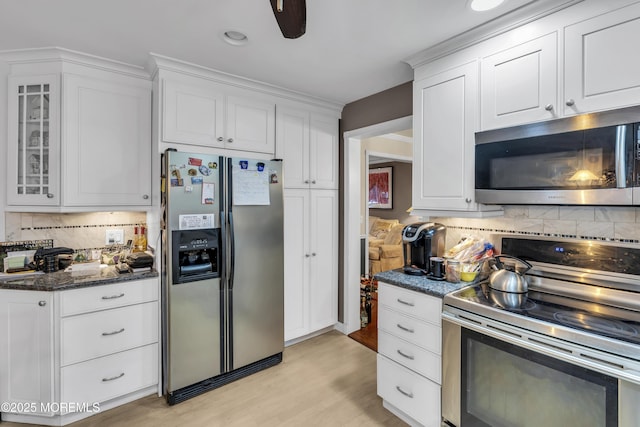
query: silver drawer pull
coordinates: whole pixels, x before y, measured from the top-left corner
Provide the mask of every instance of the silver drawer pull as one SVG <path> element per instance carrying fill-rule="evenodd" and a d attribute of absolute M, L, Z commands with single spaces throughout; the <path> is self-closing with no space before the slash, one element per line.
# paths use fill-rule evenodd
<path fill-rule="evenodd" d="M 402 394 L 410 398 L 412 398 L 414 397 L 413 393 L 405 391 L 399 386 L 396 386 L 397 391 L 398 391 Z"/>
<path fill-rule="evenodd" d="M 400 329 L 410 333 L 414 333 L 414 330 L 410 328 L 404 327 L 403 325 L 399 324 L 397 324 L 397 327 Z"/>
<path fill-rule="evenodd" d="M 413 356 L 405 353 L 399 349 L 398 348 L 397 353 L 400 355 L 410 360 L 414 360 L 416 358 Z"/>
<path fill-rule="evenodd" d="M 402 304 L 413 307 L 416 305 L 412 302 L 408 302 L 403 300 L 399 298 L 397 298 L 397 301 Z"/>
<path fill-rule="evenodd" d="M 105 300 L 115 299 L 123 297 L 125 294 L 126 293 L 122 293 L 118 295 L 107 296 L 103 296 L 102 299 Z"/>
<path fill-rule="evenodd" d="M 125 374 L 123 371 L 122 373 L 116 376 L 109 378 L 104 378 L 103 377 L 102 382 L 106 382 L 115 380 L 120 378 L 124 376 Z"/>
<path fill-rule="evenodd" d="M 108 336 L 115 335 L 121 333 L 125 331 L 125 328 L 121 328 L 121 329 L 116 331 L 110 332 L 104 332 L 103 331 L 102 336 Z"/>

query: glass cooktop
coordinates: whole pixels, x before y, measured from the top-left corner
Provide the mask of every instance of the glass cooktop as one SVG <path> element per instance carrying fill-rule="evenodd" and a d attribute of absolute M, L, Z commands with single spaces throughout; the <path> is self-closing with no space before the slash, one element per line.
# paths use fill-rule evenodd
<path fill-rule="evenodd" d="M 640 313 L 628 310 L 587 301 L 530 290 L 525 294 L 510 293 L 493 290 L 486 282 L 454 292 L 451 297 L 480 305 L 492 310 L 506 311 L 518 316 L 523 316 L 599 335 L 640 345 Z"/>

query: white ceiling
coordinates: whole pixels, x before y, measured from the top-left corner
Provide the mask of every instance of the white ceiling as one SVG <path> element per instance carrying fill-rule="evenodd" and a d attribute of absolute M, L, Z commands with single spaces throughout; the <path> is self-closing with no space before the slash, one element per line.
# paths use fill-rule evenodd
<path fill-rule="evenodd" d="M 143 66 L 152 52 L 294 90 L 341 104 L 348 103 L 412 80 L 412 69 L 403 59 L 526 4 L 537 3 L 563 3 L 557 0 L 508 0 L 495 11 L 480 13 L 472 12 L 467 6 L 468 0 L 307 0 L 307 33 L 299 39 L 284 39 L 279 31 L 268 0 L 3 0 L 0 4 L 0 50 L 56 46 Z M 230 46 L 222 41 L 221 34 L 230 29 L 241 31 L 249 36 L 249 44 L 239 47 Z"/>

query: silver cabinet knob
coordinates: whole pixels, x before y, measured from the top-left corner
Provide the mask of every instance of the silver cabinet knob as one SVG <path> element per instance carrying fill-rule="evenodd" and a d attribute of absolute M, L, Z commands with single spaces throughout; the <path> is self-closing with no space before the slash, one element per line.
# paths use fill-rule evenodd
<path fill-rule="evenodd" d="M 547 111 L 551 111 L 553 110 L 553 106 L 552 104 L 548 104 L 545 106 L 545 110 Z"/>
<path fill-rule="evenodd" d="M 219 137 L 218 136 L 217 141 L 222 142 L 223 141 L 223 137 Z"/>
<path fill-rule="evenodd" d="M 145 194 L 143 195 L 143 199 L 145 199 L 145 200 L 149 199 L 149 195 Z"/>
<path fill-rule="evenodd" d="M 305 254 L 305 257 L 309 258 L 310 256 L 310 254 Z"/>
<path fill-rule="evenodd" d="M 227 141 L 230 143 L 233 143 L 234 139 L 233 141 L 233 138 L 229 138 Z"/>
<path fill-rule="evenodd" d="M 48 196 L 46 197 L 50 199 L 54 198 L 54 195 L 51 193 L 49 193 L 45 196 Z"/>
<path fill-rule="evenodd" d="M 316 255 L 316 253 L 312 253 L 312 256 L 315 257 Z"/>
<path fill-rule="evenodd" d="M 46 301 L 39 301 L 38 304 L 41 308 L 42 307 L 46 306 Z"/>
<path fill-rule="evenodd" d="M 305 184 L 309 184 L 310 181 L 309 180 L 305 180 L 304 182 Z"/>
<path fill-rule="evenodd" d="M 311 182 L 312 184 L 316 184 L 316 180 L 312 180 Z"/>
<path fill-rule="evenodd" d="M 465 202 L 467 203 L 471 203 L 472 201 L 472 199 L 470 198 L 465 198 Z"/>
<path fill-rule="evenodd" d="M 575 105 L 575 100 L 573 99 L 569 99 L 566 101 L 566 105 L 570 107 L 574 105 Z"/>

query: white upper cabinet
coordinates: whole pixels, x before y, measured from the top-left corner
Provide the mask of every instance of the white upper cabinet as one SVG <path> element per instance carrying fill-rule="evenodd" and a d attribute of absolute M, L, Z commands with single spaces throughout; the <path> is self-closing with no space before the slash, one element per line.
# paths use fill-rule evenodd
<path fill-rule="evenodd" d="M 32 211 L 61 211 L 110 210 L 114 208 L 145 208 L 151 206 L 151 82 L 145 72 L 136 68 L 58 48 L 9 52 L 2 57 L 10 63 L 8 115 L 7 202 L 9 210 Z"/>
<path fill-rule="evenodd" d="M 275 150 L 275 102 L 254 97 L 239 90 L 235 90 L 230 86 L 214 82 L 205 78 L 195 77 L 169 71 L 162 71 L 162 90 L 163 94 L 162 111 L 162 141 L 168 142 L 273 154 Z"/>
<path fill-rule="evenodd" d="M 558 118 L 557 97 L 557 37 L 555 32 L 483 58 L 481 69 L 481 125 L 483 130 L 509 126 L 530 122 Z"/>
<path fill-rule="evenodd" d="M 474 61 L 414 82 L 414 117 L 414 154 L 412 207 L 416 210 L 476 211 L 480 208 L 474 201 L 474 133 L 477 128 L 478 118 L 478 63 Z"/>
<path fill-rule="evenodd" d="M 640 104 L 640 56 L 634 52 L 633 46 L 640 33 L 640 2 L 635 4 L 565 27 L 565 61 L 563 106 L 565 115 L 570 115 Z"/>
<path fill-rule="evenodd" d="M 163 141 L 208 146 L 223 146 L 223 141 L 217 141 L 218 135 L 222 135 L 224 125 L 223 100 L 224 96 L 219 86 L 209 82 L 172 73 L 162 81 L 162 137 Z"/>
<path fill-rule="evenodd" d="M 65 206 L 94 206 L 151 205 L 151 199 L 151 122 L 151 94 L 149 82 L 125 84 L 65 73 L 63 83 L 65 101 L 63 111 L 66 125 L 63 130 L 63 181 L 66 187 L 63 197 Z"/>
<path fill-rule="evenodd" d="M 338 189 L 338 119 L 304 110 L 278 106 L 277 112 L 276 133 L 277 147 L 276 156 L 283 159 L 284 177 L 284 188 Z"/>
<path fill-rule="evenodd" d="M 56 206 L 60 204 L 60 141 L 59 136 L 60 94 L 59 89 L 60 83 L 58 74 L 49 75 L 11 76 L 8 81 L 8 153 L 6 166 L 7 200 L 8 205 L 27 205 Z"/>
<path fill-rule="evenodd" d="M 338 189 L 339 172 L 338 157 L 338 119 L 331 117 L 312 114 L 310 122 L 311 128 L 309 158 L 310 181 L 312 188 L 331 189 Z"/>

